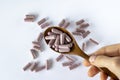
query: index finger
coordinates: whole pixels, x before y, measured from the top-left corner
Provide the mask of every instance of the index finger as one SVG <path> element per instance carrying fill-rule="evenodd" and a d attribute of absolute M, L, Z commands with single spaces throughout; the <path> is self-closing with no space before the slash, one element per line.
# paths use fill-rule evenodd
<path fill-rule="evenodd" d="M 83 63 L 84 66 L 89 67 L 91 65 L 89 61 L 88 60 L 84 60 Z"/>

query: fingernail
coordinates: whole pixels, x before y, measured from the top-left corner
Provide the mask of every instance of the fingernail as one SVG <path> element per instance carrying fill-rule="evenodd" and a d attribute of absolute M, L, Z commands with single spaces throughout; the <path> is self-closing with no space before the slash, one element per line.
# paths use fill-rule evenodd
<path fill-rule="evenodd" d="M 94 55 L 90 57 L 89 60 L 92 64 L 95 60 L 97 56 L 95 55 Z"/>

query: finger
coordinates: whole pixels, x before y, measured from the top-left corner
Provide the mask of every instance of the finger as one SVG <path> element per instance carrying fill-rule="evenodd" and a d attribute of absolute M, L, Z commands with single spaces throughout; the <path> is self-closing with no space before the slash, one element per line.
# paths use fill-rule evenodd
<path fill-rule="evenodd" d="M 84 59 L 83 64 L 84 66 L 89 67 L 91 65 L 89 61 L 85 60 Z"/>
<path fill-rule="evenodd" d="M 100 55 L 113 56 L 120 56 L 120 44 L 116 44 L 112 45 L 106 46 L 100 49 L 93 54 Z"/>
<path fill-rule="evenodd" d="M 88 60 L 84 60 L 83 63 L 84 66 L 89 67 L 91 65 L 89 61 Z M 88 55 L 90 56 L 95 55 L 93 53 L 91 54 Z"/>
<path fill-rule="evenodd" d="M 103 72 L 100 72 L 100 80 L 107 80 L 108 76 Z"/>
<path fill-rule="evenodd" d="M 119 74 L 120 70 L 119 68 L 120 68 L 119 62 L 120 64 L 119 60 L 120 62 L 120 57 L 110 57 L 102 55 L 97 56 L 93 55 L 95 56 L 91 56 L 89 59 L 89 61 L 90 61 L 92 65 L 94 65 L 98 67 L 106 67 L 107 68 L 112 72 L 119 78 L 120 78 L 120 72 Z"/>
<path fill-rule="evenodd" d="M 90 61 L 92 65 L 94 65 L 98 67 L 107 67 L 107 68 L 111 67 L 112 62 L 112 58 L 107 56 L 102 55 L 98 56 L 94 56 L 96 55 L 92 56 L 89 58 L 89 62 Z"/>
<path fill-rule="evenodd" d="M 88 72 L 88 76 L 91 77 L 95 76 L 98 72 L 99 74 L 99 69 L 97 67 L 93 66 L 91 66 Z"/>

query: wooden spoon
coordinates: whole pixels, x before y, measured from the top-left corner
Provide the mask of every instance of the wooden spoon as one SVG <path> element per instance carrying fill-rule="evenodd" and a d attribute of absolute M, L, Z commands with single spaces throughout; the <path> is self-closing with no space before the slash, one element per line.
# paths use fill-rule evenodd
<path fill-rule="evenodd" d="M 49 35 L 47 33 L 52 31 L 50 30 L 54 28 L 59 30 L 65 33 L 71 38 L 71 42 L 73 43 L 73 47 L 71 48 L 70 52 L 65 52 L 62 54 L 71 54 L 80 56 L 85 59 L 89 61 L 89 56 L 80 49 L 74 38 L 71 34 L 70 32 L 69 32 L 65 29 L 60 27 L 54 26 L 53 27 L 49 27 L 49 28 L 45 30 L 44 35 L 44 39 L 46 35 L 47 36 Z M 108 68 L 103 67 L 99 67 L 100 71 L 101 71 L 107 74 L 107 75 L 111 77 L 115 80 L 119 80 L 116 75 L 107 69 Z M 48 44 L 48 40 L 45 40 L 47 44 Z M 55 51 L 52 47 L 50 48 Z M 60 53 L 61 52 L 56 51 L 56 52 Z"/>

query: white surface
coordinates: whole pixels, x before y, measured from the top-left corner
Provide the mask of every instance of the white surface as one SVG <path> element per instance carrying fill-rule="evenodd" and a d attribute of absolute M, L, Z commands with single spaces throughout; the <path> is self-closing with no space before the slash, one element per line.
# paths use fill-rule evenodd
<path fill-rule="evenodd" d="M 1 62 L 0 71 L 0 79 L 3 80 L 99 80 L 99 76 L 98 75 L 93 78 L 88 78 L 87 73 L 88 68 L 82 66 L 70 72 L 68 68 L 64 68 L 61 66 L 61 62 L 59 63 L 55 63 L 52 69 L 48 71 L 44 70 L 38 73 L 30 72 L 29 71 L 25 72 L 22 69 L 25 64 L 30 61 L 33 61 L 31 55 L 29 51 L 32 47 L 31 41 L 33 41 L 41 30 L 36 23 L 40 19 L 44 17 L 48 16 L 50 21 L 55 22 L 52 24 L 58 24 L 63 18 L 67 18 L 71 21 L 76 21 L 82 18 L 86 19 L 91 25 L 89 29 L 92 33 L 91 32 L 90 37 L 94 38 L 100 42 L 100 45 L 88 50 L 87 53 L 90 53 L 96 50 L 101 46 L 120 42 L 120 36 L 119 38 L 120 32 L 120 4 L 119 6 L 120 2 L 119 0 L 4 0 L 0 0 L 0 64 Z M 44 63 L 46 58 L 51 58 L 55 59 L 58 55 L 48 48 L 45 48 L 45 50 L 41 55 L 39 59 L 40 61 Z M 38 19 L 33 23 L 26 23 L 23 21 L 25 13 L 26 14 L 28 13 L 35 13 L 39 15 Z M 67 29 L 71 30 L 74 29 L 74 26 L 71 26 Z M 76 37 L 78 43 L 79 42 L 80 44 L 80 41 L 78 37 Z M 82 62 L 82 60 L 80 57 L 80 61 Z"/>

